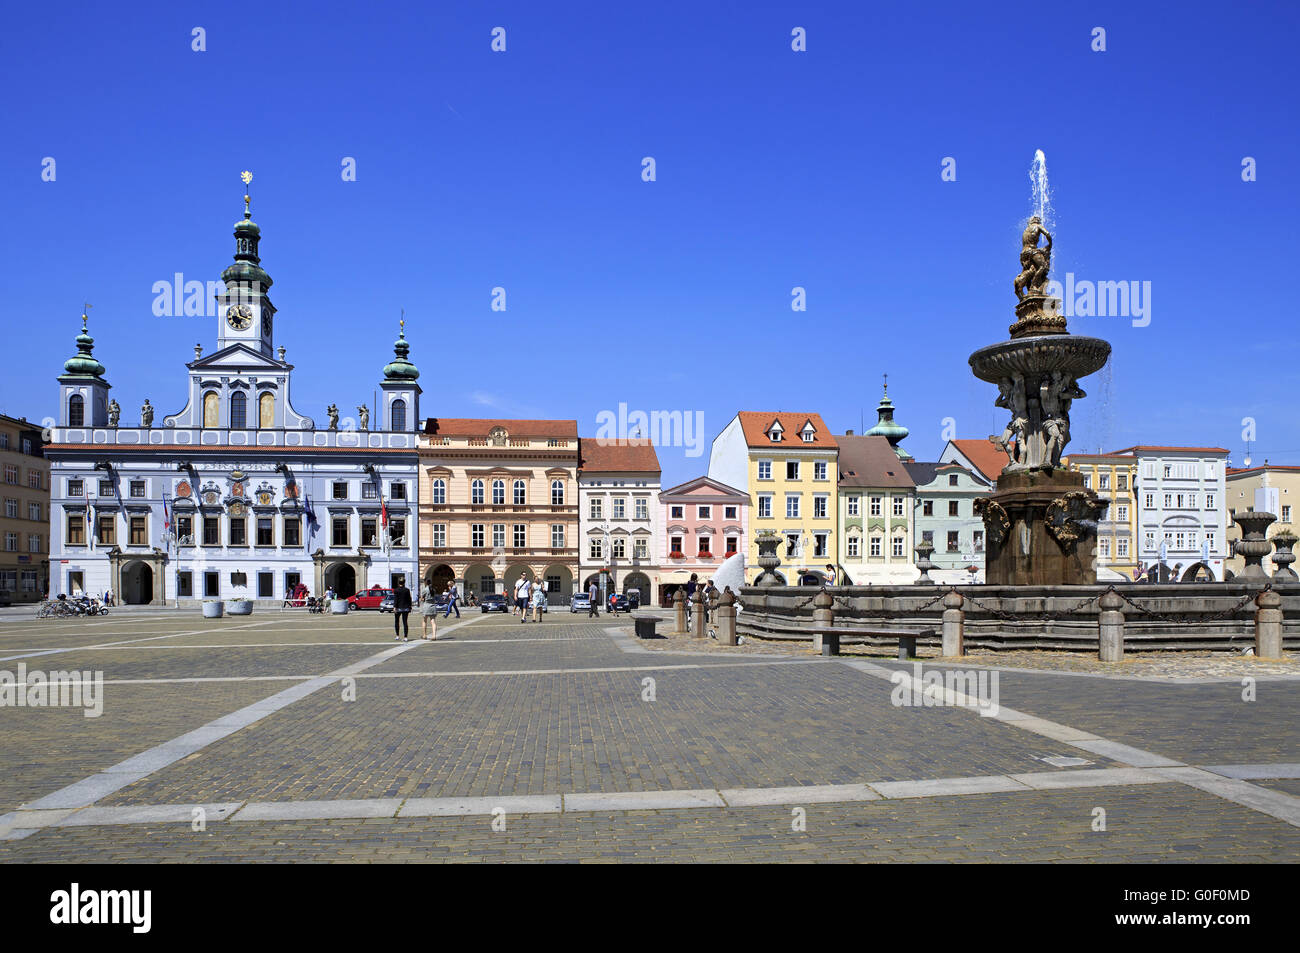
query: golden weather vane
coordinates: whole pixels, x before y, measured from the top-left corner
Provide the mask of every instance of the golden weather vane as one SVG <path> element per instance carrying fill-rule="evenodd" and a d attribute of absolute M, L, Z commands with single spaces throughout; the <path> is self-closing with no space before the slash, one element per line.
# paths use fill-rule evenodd
<path fill-rule="evenodd" d="M 240 173 L 240 177 L 245 185 L 245 209 L 246 215 L 250 214 L 250 206 L 249 187 L 254 174 L 246 170 Z"/>
<path fill-rule="evenodd" d="M 83 313 L 82 317 L 83 323 L 83 331 L 86 330 L 88 319 L 88 312 L 92 306 L 90 303 L 83 303 Z"/>

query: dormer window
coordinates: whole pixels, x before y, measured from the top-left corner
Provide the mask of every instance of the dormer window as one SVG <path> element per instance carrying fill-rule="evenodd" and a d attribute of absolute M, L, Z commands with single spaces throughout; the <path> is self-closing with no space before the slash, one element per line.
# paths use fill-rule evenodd
<path fill-rule="evenodd" d="M 808 421 L 800 432 L 803 442 L 808 443 L 812 443 L 814 440 L 816 431 L 810 421 Z"/>
<path fill-rule="evenodd" d="M 779 421 L 773 422 L 768 431 L 768 435 L 771 442 L 776 443 L 781 441 L 783 437 L 783 429 Z"/>

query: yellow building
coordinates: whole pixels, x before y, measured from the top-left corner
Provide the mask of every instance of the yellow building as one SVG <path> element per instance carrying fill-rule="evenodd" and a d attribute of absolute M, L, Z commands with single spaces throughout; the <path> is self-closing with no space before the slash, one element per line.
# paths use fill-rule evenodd
<path fill-rule="evenodd" d="M 747 541 L 746 582 L 751 582 L 761 572 L 755 535 L 767 529 L 778 533 L 786 540 L 779 552 L 782 562 L 779 570 L 791 584 L 822 582 L 837 562 L 838 478 L 838 444 L 821 417 L 814 413 L 772 412 L 740 412 L 712 442 L 708 478 L 745 490 L 750 496 L 750 535 Z"/>
<path fill-rule="evenodd" d="M 1266 529 L 1268 539 L 1285 528 L 1300 536 L 1300 512 L 1294 508 L 1300 504 L 1300 466 L 1271 465 L 1266 462 L 1261 466 L 1227 469 L 1225 473 L 1226 506 L 1229 510 L 1246 511 L 1265 509 L 1279 518 Z M 1226 534 L 1230 553 L 1233 541 L 1241 538 L 1241 530 L 1228 515 Z M 1227 569 L 1235 575 L 1240 573 L 1244 567 L 1244 557 L 1233 555 L 1226 560 Z M 1270 575 L 1275 569 L 1269 555 L 1263 559 L 1263 567 Z M 1256 495 L 1259 490 L 1265 491 L 1261 500 L 1266 506 L 1257 506 Z"/>
<path fill-rule="evenodd" d="M 1103 520 L 1099 521 L 1096 552 L 1098 581 L 1117 581 L 1121 578 L 1132 581 L 1140 564 L 1138 536 L 1138 516 L 1134 486 L 1137 462 L 1133 456 L 1118 454 L 1071 454 L 1062 461 L 1068 468 L 1084 475 L 1085 485 L 1110 504 Z"/>

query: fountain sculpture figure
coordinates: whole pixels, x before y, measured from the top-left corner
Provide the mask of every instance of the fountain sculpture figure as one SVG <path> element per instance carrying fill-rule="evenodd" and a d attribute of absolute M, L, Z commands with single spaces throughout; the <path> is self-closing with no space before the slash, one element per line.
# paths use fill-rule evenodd
<path fill-rule="evenodd" d="M 1110 353 L 1110 344 L 1100 339 L 1069 334 L 1059 300 L 1047 294 L 1053 240 L 1040 215 L 1033 215 L 1022 236 L 1020 269 L 1013 286 L 1017 297 L 1016 320 L 1009 328 L 1011 339 L 976 351 L 969 360 L 975 376 L 1000 388 L 995 405 L 1009 411 L 1011 418 L 1002 434 L 988 439 L 1007 454 L 1007 463 L 998 478 L 995 493 L 976 502 L 986 528 L 986 579 L 989 584 L 1032 585 L 1091 584 L 1097 580 L 1093 559 L 1097 521 L 1108 505 L 1084 485 L 1082 475 L 1061 468 L 1061 457 L 1070 440 L 1070 413 L 1073 402 L 1086 396 L 1077 380 L 1104 367 Z"/>

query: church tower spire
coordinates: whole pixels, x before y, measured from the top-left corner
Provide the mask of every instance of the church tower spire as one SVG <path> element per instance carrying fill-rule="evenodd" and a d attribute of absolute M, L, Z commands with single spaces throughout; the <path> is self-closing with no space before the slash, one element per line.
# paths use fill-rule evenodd
<path fill-rule="evenodd" d="M 245 186 L 243 219 L 234 225 L 236 244 L 234 262 L 221 273 L 226 290 L 218 297 L 219 324 L 218 335 L 218 349 L 237 344 L 242 344 L 271 358 L 273 350 L 273 319 L 276 310 L 267 295 L 273 281 L 259 262 L 260 227 L 251 220 L 251 203 L 249 188 L 253 175 L 246 171 L 240 174 Z"/>

